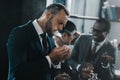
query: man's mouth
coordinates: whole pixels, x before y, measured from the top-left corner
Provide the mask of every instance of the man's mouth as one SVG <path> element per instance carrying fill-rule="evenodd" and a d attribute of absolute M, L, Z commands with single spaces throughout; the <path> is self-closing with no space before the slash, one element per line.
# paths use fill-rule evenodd
<path fill-rule="evenodd" d="M 94 38 L 98 38 L 98 36 L 93 36 Z"/>

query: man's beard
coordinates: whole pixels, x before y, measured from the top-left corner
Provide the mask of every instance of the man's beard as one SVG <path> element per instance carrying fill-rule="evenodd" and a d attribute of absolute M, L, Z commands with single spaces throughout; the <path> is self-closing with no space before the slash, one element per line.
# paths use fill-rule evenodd
<path fill-rule="evenodd" d="M 51 19 L 49 19 L 46 24 L 46 32 L 48 35 L 48 36 L 52 37 L 53 35 L 51 22 Z"/>

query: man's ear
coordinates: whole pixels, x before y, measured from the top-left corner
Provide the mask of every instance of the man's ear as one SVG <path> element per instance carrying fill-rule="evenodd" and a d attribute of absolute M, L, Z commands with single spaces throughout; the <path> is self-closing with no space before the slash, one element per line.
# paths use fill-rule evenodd
<path fill-rule="evenodd" d="M 104 35 L 108 35 L 109 32 L 103 32 Z"/>
<path fill-rule="evenodd" d="M 62 33 L 63 38 L 64 37 L 68 35 L 66 33 Z"/>
<path fill-rule="evenodd" d="M 51 12 L 48 11 L 46 14 L 46 18 L 49 20 L 50 19 L 52 15 Z"/>

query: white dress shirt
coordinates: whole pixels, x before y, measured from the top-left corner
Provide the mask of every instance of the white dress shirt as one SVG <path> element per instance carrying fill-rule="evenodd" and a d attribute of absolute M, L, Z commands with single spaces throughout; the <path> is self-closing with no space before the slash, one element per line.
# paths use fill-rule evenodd
<path fill-rule="evenodd" d="M 42 43 L 42 36 L 41 38 L 40 34 L 43 34 L 43 30 L 42 29 L 38 23 L 36 19 L 33 21 L 33 23 L 34 27 L 37 32 L 37 33 L 39 37 L 40 42 Z M 50 68 L 52 63 L 50 57 L 48 56 L 46 56 L 46 58 L 48 61 Z M 42 47 L 43 49 L 43 44 Z"/>
<path fill-rule="evenodd" d="M 97 45 L 96 50 L 96 52 L 102 47 L 106 40 L 105 38 L 102 42 L 98 42 L 99 45 Z M 95 44 L 95 42 L 96 41 L 92 40 L 92 45 L 91 50 Z"/>

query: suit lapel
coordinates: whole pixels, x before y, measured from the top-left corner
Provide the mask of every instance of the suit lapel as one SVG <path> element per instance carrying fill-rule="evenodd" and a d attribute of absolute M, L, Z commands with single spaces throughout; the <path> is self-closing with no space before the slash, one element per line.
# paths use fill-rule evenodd
<path fill-rule="evenodd" d="M 40 52 L 42 49 L 42 45 L 39 39 L 39 37 L 32 23 L 32 21 L 30 21 L 28 25 L 29 29 L 29 34 L 28 34 L 30 37 L 31 44 L 36 48 L 34 49 L 38 49 Z"/>
<path fill-rule="evenodd" d="M 85 54 L 86 52 L 85 57 L 84 59 L 86 59 L 90 53 L 91 49 L 92 42 L 92 38 L 91 36 L 88 40 L 87 42 L 86 40 L 87 45 L 86 43 L 86 47 Z"/>
<path fill-rule="evenodd" d="M 96 64 L 98 60 L 99 60 L 101 56 L 105 51 L 107 47 L 106 44 L 107 46 L 108 40 L 106 40 L 106 41 L 101 48 L 97 51 L 96 56 L 93 63 Z"/>
<path fill-rule="evenodd" d="M 30 34 L 28 34 L 30 38 L 32 44 L 35 48 L 36 49 L 40 52 L 38 53 L 44 53 L 44 50 L 42 48 L 42 43 L 41 43 L 38 35 L 32 23 L 32 21 L 29 21 L 28 25 L 29 29 L 28 27 L 29 31 L 28 29 L 29 33 Z M 51 37 L 47 36 L 48 37 L 49 51 L 50 51 L 55 47 L 53 42 L 54 42 Z"/>
<path fill-rule="evenodd" d="M 49 52 L 52 51 L 52 50 L 55 46 L 55 44 L 53 40 L 54 39 L 48 36 L 48 40 L 49 48 Z"/>

